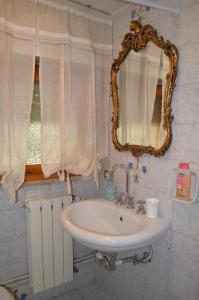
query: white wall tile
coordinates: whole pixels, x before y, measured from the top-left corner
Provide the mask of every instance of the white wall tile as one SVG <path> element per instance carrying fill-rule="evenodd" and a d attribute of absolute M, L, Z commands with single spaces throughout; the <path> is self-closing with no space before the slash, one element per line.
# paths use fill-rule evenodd
<path fill-rule="evenodd" d="M 157 191 L 161 191 L 168 194 L 171 173 L 175 165 L 175 161 L 171 160 L 155 158 L 150 158 L 149 161 L 147 168 L 147 173 L 142 182 L 141 185 L 143 185 L 145 189 L 149 188 Z M 142 161 L 142 157 L 140 160 Z"/>
<path fill-rule="evenodd" d="M 199 132 L 199 124 L 195 123 L 184 123 L 182 124 L 176 124 L 175 147 L 176 155 L 176 159 L 179 161 L 191 162 L 196 163 L 199 161 L 199 150 L 198 152 L 199 146 L 199 135 L 196 133 Z"/>
<path fill-rule="evenodd" d="M 27 199 L 37 198 L 46 196 L 50 196 L 51 194 L 51 184 L 49 183 L 45 183 L 41 184 L 25 184 L 23 188 L 24 192 L 24 198 Z"/>
<path fill-rule="evenodd" d="M 197 295 L 198 289 L 197 278 L 194 278 L 191 273 L 184 269 L 175 265 L 171 264 L 170 266 L 169 275 L 169 284 L 168 282 L 169 289 L 169 293 L 170 295 L 168 299 L 183 300 L 191 299 L 192 300 L 197 300 Z"/>
<path fill-rule="evenodd" d="M 181 14 L 180 13 L 180 18 L 178 18 L 179 30 L 178 35 L 179 41 L 179 45 L 180 49 L 181 49 L 189 45 L 191 45 L 199 42 L 199 33 L 196 29 L 199 25 L 198 15 L 199 9 L 199 2 L 197 1 L 186 1 L 187 3 L 189 2 L 189 5 L 182 5 Z"/>
<path fill-rule="evenodd" d="M 182 86 L 180 86 L 176 88 L 177 92 L 176 92 L 174 101 L 173 102 L 173 112 L 175 117 L 174 122 L 177 123 L 199 123 L 199 117 L 198 119 L 199 113 L 198 97 L 199 93 L 199 84 L 197 83 L 195 84 L 186 84 Z"/>
<path fill-rule="evenodd" d="M 0 241 L 4 239 L 15 237 L 26 233 L 26 224 L 25 209 L 21 208 L 23 209 L 17 209 L 0 211 L 0 229 L 1 227 L 0 234 Z"/>
<path fill-rule="evenodd" d="M 20 188 L 17 194 L 17 198 L 18 198 L 17 202 L 13 203 L 12 204 L 9 200 L 9 197 L 7 195 L 3 190 L 1 186 L 0 187 L 0 211 L 3 210 L 21 208 L 25 203 L 23 192 L 23 190 L 24 189 Z"/>
<path fill-rule="evenodd" d="M 198 0 L 188 0 L 190 1 L 185 0 L 181 0 L 180 3 L 182 8 L 185 8 L 191 6 L 196 3 L 198 3 Z"/>
<path fill-rule="evenodd" d="M 199 62 L 197 52 L 198 54 L 199 47 L 199 43 L 194 43 L 196 44 L 190 44 L 186 45 L 180 53 L 179 66 L 177 81 L 177 84 L 183 85 L 185 84 L 198 83 L 199 81 Z"/>
<path fill-rule="evenodd" d="M 3 270 L 3 266 L 6 266 L 10 264 L 13 265 L 16 263 L 26 261 L 27 258 L 26 253 L 26 237 L 25 235 L 21 235 L 13 238 L 8 238 L 5 240 L 0 240 L 0 268 L 2 272 Z"/>

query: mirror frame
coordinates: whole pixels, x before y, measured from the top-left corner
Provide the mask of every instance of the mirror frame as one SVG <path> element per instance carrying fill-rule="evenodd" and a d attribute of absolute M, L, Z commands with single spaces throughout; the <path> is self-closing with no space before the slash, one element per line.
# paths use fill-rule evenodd
<path fill-rule="evenodd" d="M 168 149 L 171 143 L 172 139 L 172 130 L 171 126 L 173 119 L 171 104 L 172 95 L 175 86 L 175 82 L 177 74 L 178 56 L 178 51 L 174 44 L 169 41 L 165 41 L 163 37 L 158 35 L 156 29 L 152 26 L 148 24 L 143 26 L 139 21 L 132 20 L 130 24 L 130 32 L 125 35 L 121 45 L 122 45 L 122 51 L 119 52 L 118 57 L 114 61 L 112 65 L 111 72 L 111 91 L 113 108 L 112 117 L 112 139 L 115 149 L 119 151 L 130 151 L 134 157 L 139 157 L 145 153 L 153 155 L 157 157 L 164 155 Z M 156 46 L 163 49 L 165 54 L 169 59 L 170 64 L 169 69 L 167 76 L 167 81 L 163 99 L 164 103 L 163 120 L 163 128 L 165 129 L 166 133 L 165 141 L 161 147 L 157 149 L 151 146 L 137 145 L 130 144 L 128 143 L 124 144 L 120 144 L 118 140 L 117 134 L 117 130 L 119 127 L 119 110 L 120 108 L 118 92 L 117 75 L 118 71 L 120 70 L 120 66 L 127 56 L 131 50 L 138 52 L 145 48 L 146 48 L 147 44 L 149 41 L 153 42 Z"/>

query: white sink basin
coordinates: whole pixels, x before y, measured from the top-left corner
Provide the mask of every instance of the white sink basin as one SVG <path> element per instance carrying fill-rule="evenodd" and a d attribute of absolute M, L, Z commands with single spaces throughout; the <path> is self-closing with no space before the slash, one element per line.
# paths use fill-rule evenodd
<path fill-rule="evenodd" d="M 101 198 L 99 199 L 86 200 L 75 203 L 64 209 L 61 215 L 61 221 L 64 227 L 74 238 L 84 245 L 90 248 L 106 252 L 117 252 L 135 249 L 140 247 L 149 245 L 156 240 L 163 236 L 169 227 L 170 223 L 169 218 L 161 217 L 155 220 L 149 220 L 146 215 L 137 215 L 135 211 L 121 207 L 119 207 L 114 203 Z"/>

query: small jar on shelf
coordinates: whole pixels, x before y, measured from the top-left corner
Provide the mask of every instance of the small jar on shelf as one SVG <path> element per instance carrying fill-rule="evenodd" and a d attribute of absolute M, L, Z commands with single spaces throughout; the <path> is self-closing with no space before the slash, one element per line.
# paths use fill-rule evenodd
<path fill-rule="evenodd" d="M 190 168 L 188 163 L 180 163 L 178 167 L 178 168 L 173 169 L 171 174 L 170 181 L 169 191 L 169 195 L 173 200 L 183 204 L 191 204 L 199 202 L 199 170 Z"/>
<path fill-rule="evenodd" d="M 191 179 L 191 175 L 189 165 L 188 163 L 180 163 L 177 171 L 176 180 L 176 197 L 183 200 L 184 201 L 190 201 L 190 197 Z"/>

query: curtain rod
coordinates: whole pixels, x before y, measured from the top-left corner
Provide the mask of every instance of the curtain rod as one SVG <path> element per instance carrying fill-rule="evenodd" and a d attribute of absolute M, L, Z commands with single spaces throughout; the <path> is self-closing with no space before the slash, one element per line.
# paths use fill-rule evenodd
<path fill-rule="evenodd" d="M 155 3 L 149 0 L 116 0 L 116 1 L 128 3 L 140 5 L 153 8 L 158 10 L 162 10 L 165 11 L 170 12 L 177 16 L 180 14 L 180 8 L 178 7 L 172 7 L 164 5 L 157 3 Z"/>
<path fill-rule="evenodd" d="M 74 0 L 69 0 L 67 1 L 71 2 L 75 4 L 78 4 L 79 5 L 95 11 L 105 14 L 109 16 L 111 16 L 111 14 L 103 10 L 92 7 L 94 6 L 84 4 L 78 1 Z"/>

